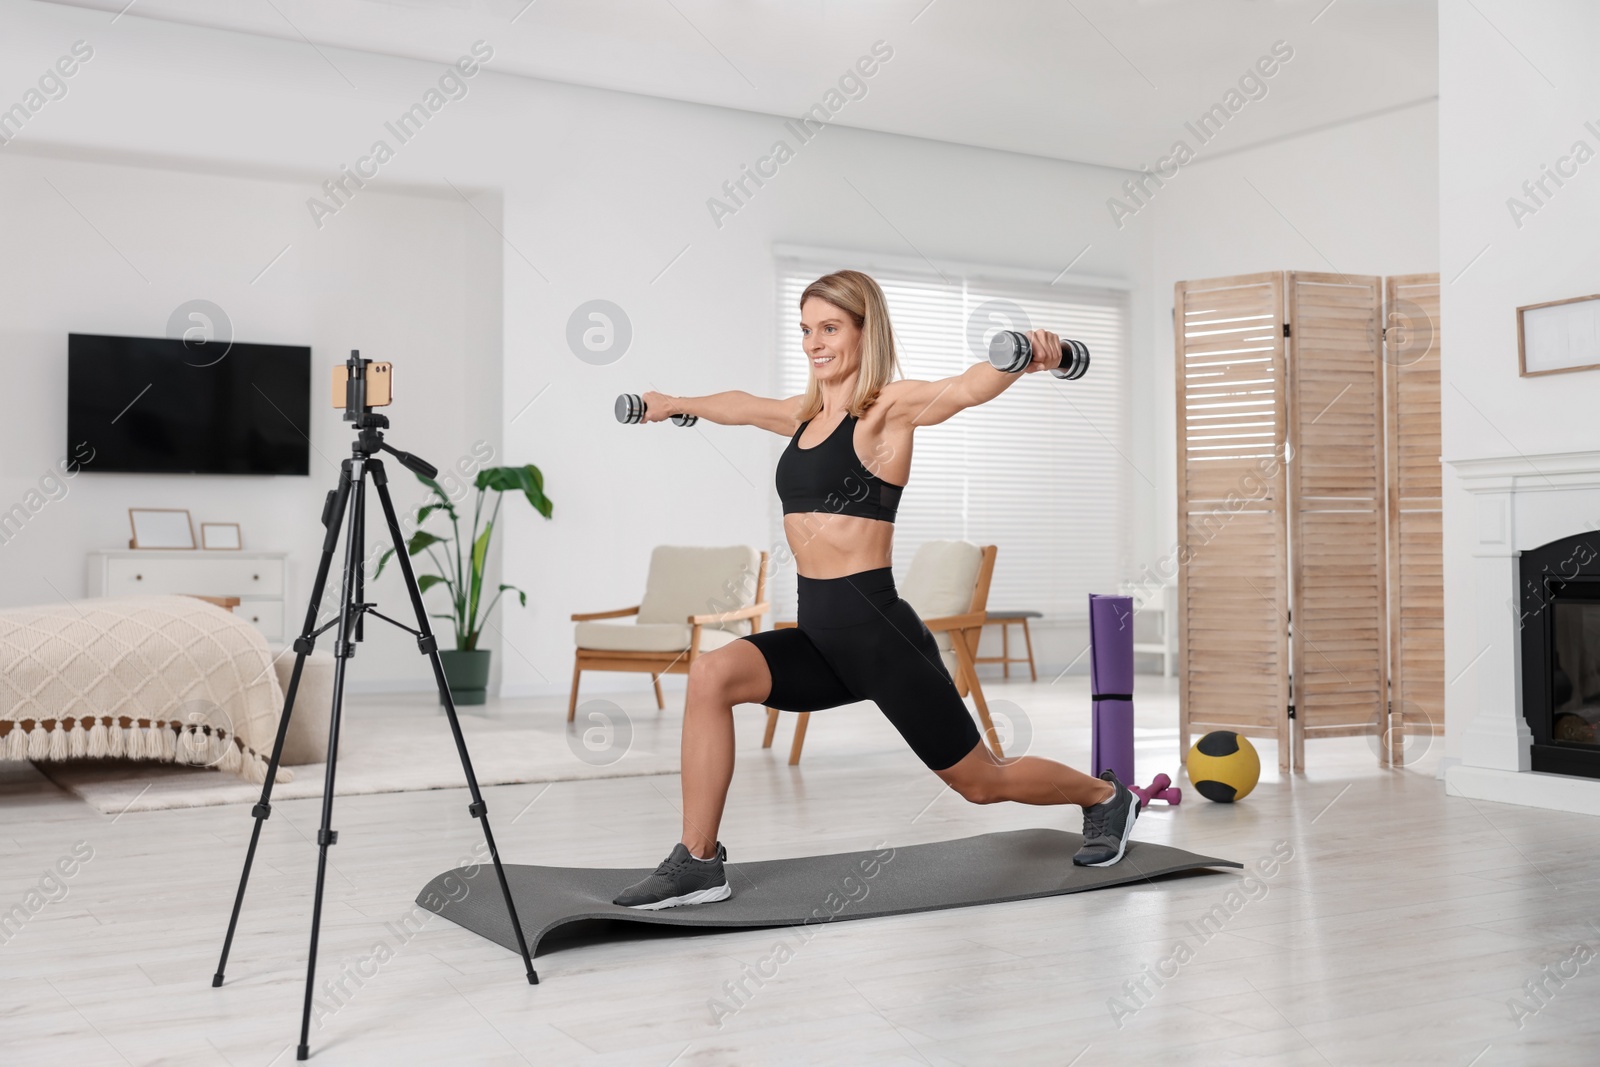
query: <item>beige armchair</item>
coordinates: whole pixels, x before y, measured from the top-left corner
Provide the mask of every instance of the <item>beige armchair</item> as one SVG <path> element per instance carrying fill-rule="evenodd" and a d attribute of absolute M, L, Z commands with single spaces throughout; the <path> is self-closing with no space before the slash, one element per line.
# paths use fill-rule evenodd
<path fill-rule="evenodd" d="M 764 598 L 768 554 L 747 546 L 715 547 L 658 546 L 653 550 L 643 598 L 637 606 L 602 612 L 574 614 L 576 654 L 567 721 L 575 719 L 580 677 L 584 670 L 650 672 L 659 709 L 665 706 L 659 679 L 664 674 L 687 674 L 696 657 L 758 630 L 770 606 Z M 632 616 L 633 622 L 614 621 Z"/>
<path fill-rule="evenodd" d="M 976 672 L 975 657 L 984 623 L 997 546 L 980 546 L 964 541 L 934 541 L 923 544 L 914 556 L 906 578 L 899 590 L 900 596 L 914 608 L 934 637 L 960 696 L 972 695 L 985 738 L 997 757 L 1005 757 Z M 798 713 L 789 761 L 790 766 L 799 762 L 811 713 Z M 780 712 L 769 707 L 763 747 L 771 747 Z M 776 628 L 794 627 L 795 622 L 778 622 Z"/>

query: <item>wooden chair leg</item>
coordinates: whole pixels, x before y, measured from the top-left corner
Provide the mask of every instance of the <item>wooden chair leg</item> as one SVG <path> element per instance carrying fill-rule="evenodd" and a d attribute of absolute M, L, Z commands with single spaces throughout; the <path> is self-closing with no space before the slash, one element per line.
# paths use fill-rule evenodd
<path fill-rule="evenodd" d="M 1011 660 L 1009 653 L 1009 630 L 1010 620 L 1005 620 L 1001 622 L 1002 632 L 1002 655 L 1003 675 L 1005 679 L 1009 679 L 1009 665 Z"/>
<path fill-rule="evenodd" d="M 567 720 L 569 723 L 574 721 L 579 685 L 579 680 L 582 670 L 581 659 L 575 659 Z"/>
<path fill-rule="evenodd" d="M 779 715 L 778 709 L 766 708 L 767 719 L 762 748 L 770 748 L 773 742 Z"/>
<path fill-rule="evenodd" d="M 1037 682 L 1037 675 L 1035 666 L 1028 620 L 1025 616 L 1021 621 L 1024 635 L 1028 661 L 1030 669 L 1031 680 Z"/>
<path fill-rule="evenodd" d="M 1005 755 L 975 671 L 974 655 L 965 631 L 953 631 L 952 636 L 960 670 L 967 676 L 970 691 L 978 712 L 984 735 L 996 757 L 1004 759 Z"/>
<path fill-rule="evenodd" d="M 654 691 L 658 706 L 658 710 L 664 710 L 664 697 L 660 682 L 660 675 L 652 673 L 652 678 Z"/>
<path fill-rule="evenodd" d="M 810 713 L 797 713 L 797 721 L 788 764 L 793 767 L 799 763 L 805 736 L 809 721 Z"/>

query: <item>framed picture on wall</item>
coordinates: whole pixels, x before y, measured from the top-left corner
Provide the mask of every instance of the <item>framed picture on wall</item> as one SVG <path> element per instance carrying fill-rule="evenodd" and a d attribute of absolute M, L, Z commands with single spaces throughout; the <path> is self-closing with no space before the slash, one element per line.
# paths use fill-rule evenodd
<path fill-rule="evenodd" d="M 1519 374 L 1524 377 L 1600 368 L 1600 295 L 1592 295 L 1517 307 Z"/>

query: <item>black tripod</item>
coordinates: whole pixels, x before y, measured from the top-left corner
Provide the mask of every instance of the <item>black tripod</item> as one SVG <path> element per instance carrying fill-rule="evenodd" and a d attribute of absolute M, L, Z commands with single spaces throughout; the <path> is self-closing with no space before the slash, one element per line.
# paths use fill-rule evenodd
<path fill-rule="evenodd" d="M 420 458 L 394 449 L 382 440 L 389 420 L 367 406 L 365 369 L 369 362 L 353 351 L 349 360 L 345 418 L 359 430 L 350 457 L 342 462 L 337 489 L 328 492 L 322 516 L 325 538 L 302 633 L 293 644 L 296 656 L 260 800 L 251 810 L 255 820 L 228 929 L 212 985 L 221 987 L 262 826 L 271 813 L 270 798 L 305 660 L 312 651 L 316 637 L 336 625 L 335 670 L 321 822 L 317 840 L 319 851 L 302 1024 L 296 1059 L 307 1060 L 322 904 L 329 847 L 338 841 L 331 825 L 345 668 L 363 634 L 362 619 L 369 613 L 415 635 L 421 652 L 429 657 L 472 799 L 467 812 L 480 822 L 531 985 L 538 982 L 486 814 L 487 808 L 477 782 L 415 576 L 388 489 L 384 463 L 374 456 L 380 451 L 390 452 L 408 469 L 433 479 L 438 471 Z M 419 627 L 415 630 L 374 610 L 376 605 L 364 601 L 363 561 L 366 481 L 370 472 Z M 339 532 L 349 508 L 340 609 L 337 619 L 317 628 L 317 619 Z"/>

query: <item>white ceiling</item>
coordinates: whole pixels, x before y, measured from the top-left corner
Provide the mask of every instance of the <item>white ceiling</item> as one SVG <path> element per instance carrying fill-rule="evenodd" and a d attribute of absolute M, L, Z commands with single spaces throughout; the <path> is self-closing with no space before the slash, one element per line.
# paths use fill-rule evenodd
<path fill-rule="evenodd" d="M 1126 168 L 1152 163 L 1277 40 L 1287 41 L 1295 55 L 1268 83 L 1268 96 L 1248 104 L 1207 152 L 1215 154 L 1435 98 L 1438 88 L 1435 0 L 909 0 L 135 0 L 126 15 L 270 36 L 305 43 L 449 63 L 480 37 L 495 48 L 492 70 L 782 116 L 806 112 L 879 39 L 893 48 L 893 57 L 868 83 L 867 97 L 848 103 L 835 121 L 860 128 Z M 51 0 L 116 13 L 129 0 Z"/>

